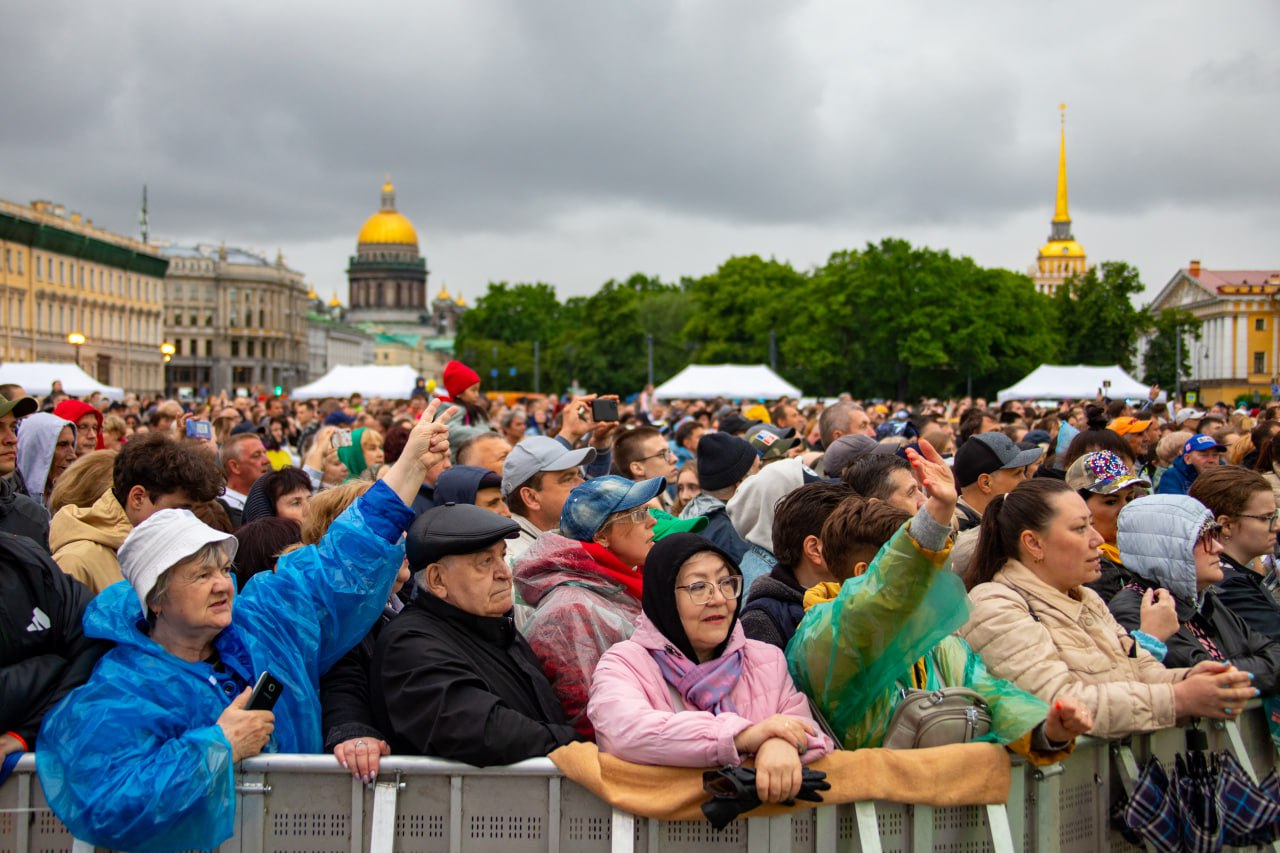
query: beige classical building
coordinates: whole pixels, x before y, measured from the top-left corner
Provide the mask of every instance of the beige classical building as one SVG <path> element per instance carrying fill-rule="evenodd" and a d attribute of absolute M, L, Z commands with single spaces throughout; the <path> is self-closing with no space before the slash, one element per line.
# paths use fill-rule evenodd
<path fill-rule="evenodd" d="M 175 350 L 169 365 L 168 387 L 182 394 L 230 391 L 263 392 L 280 386 L 286 391 L 309 380 L 307 334 L 308 288 L 301 273 L 288 267 L 279 253 L 274 262 L 246 250 L 206 244 L 191 246 L 157 244 L 170 263 L 165 282 L 165 337 Z"/>
<path fill-rule="evenodd" d="M 82 369 L 100 381 L 140 393 L 158 393 L 163 386 L 162 323 L 163 281 L 168 263 L 155 249 L 139 241 L 95 227 L 91 221 L 50 201 L 36 201 L 27 206 L 0 200 L 0 356 L 6 361 L 78 361 Z"/>
<path fill-rule="evenodd" d="M 1207 269 L 1197 260 L 1192 260 L 1188 267 L 1178 270 L 1147 308 L 1154 314 L 1172 308 L 1186 310 L 1202 322 L 1200 340 L 1185 336 L 1183 344 L 1190 366 L 1190 375 L 1182 378 L 1183 388 L 1198 393 L 1197 404 L 1210 404 L 1221 401 L 1231 404 L 1238 400 L 1267 400 L 1273 398 L 1273 387 L 1280 386 L 1280 269 Z"/>

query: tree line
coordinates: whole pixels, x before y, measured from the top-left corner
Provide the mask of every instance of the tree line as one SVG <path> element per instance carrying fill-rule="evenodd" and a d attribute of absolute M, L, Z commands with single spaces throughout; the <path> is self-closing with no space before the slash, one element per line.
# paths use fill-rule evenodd
<path fill-rule="evenodd" d="M 1142 379 L 1173 387 L 1175 335 L 1199 336 L 1198 323 L 1185 311 L 1167 311 L 1156 317 L 1132 304 L 1144 288 L 1136 269 L 1124 262 L 1104 262 L 1060 288 L 1052 298 L 1037 292 L 1029 276 L 1003 269 L 979 267 L 972 259 L 892 238 L 859 249 L 834 252 L 824 265 L 803 272 L 785 262 L 753 256 L 729 258 L 712 274 L 670 282 L 638 273 L 624 280 L 609 280 L 593 295 L 559 299 L 552 284 L 494 282 L 459 323 L 454 354 L 479 372 L 488 388 L 559 393 L 576 382 L 590 390 L 629 393 L 643 387 L 649 376 L 651 347 L 653 380 L 659 384 L 690 363 L 772 363 L 783 377 L 811 395 L 833 396 L 846 390 L 860 397 L 992 395 L 1043 363 L 1118 364 L 1133 372 L 1140 335 L 1150 333 Z M 1184 376 L 1189 371 L 1187 347 L 1183 347 Z"/>

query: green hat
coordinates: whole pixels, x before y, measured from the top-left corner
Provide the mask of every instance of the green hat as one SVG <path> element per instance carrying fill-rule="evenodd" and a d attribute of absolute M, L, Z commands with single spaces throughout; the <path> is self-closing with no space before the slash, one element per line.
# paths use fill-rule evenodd
<path fill-rule="evenodd" d="M 650 513 L 655 520 L 653 531 L 653 541 L 658 541 L 669 535 L 676 533 L 697 533 L 703 530 L 708 524 L 708 518 L 704 516 L 697 516 L 685 519 L 679 518 L 663 511 L 650 508 Z"/>
<path fill-rule="evenodd" d="M 38 410 L 39 406 L 38 402 L 33 398 L 28 396 L 10 400 L 0 397 L 0 417 L 12 413 L 16 418 L 20 419 L 34 413 Z"/>

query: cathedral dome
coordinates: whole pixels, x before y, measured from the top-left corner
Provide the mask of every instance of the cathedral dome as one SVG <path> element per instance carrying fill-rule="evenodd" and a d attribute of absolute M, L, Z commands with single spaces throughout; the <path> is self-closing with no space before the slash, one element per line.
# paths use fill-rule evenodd
<path fill-rule="evenodd" d="M 395 189 L 388 179 L 382 189 L 382 208 L 366 220 L 358 235 L 357 244 L 385 244 L 418 245 L 418 236 L 412 223 L 395 209 Z"/>

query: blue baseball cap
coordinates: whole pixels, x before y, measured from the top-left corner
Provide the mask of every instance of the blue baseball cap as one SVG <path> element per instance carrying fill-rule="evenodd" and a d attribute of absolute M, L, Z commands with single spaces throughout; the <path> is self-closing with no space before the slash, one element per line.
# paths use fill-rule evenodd
<path fill-rule="evenodd" d="M 586 542 L 592 541 L 595 535 L 610 515 L 639 507 L 659 496 L 668 486 L 666 478 L 661 476 L 641 481 L 633 481 L 617 475 L 609 475 L 589 480 L 571 490 L 564 504 L 560 520 L 560 533 L 569 538 Z"/>
<path fill-rule="evenodd" d="M 1201 434 L 1195 435 L 1184 444 L 1183 453 L 1184 454 L 1194 451 L 1202 451 L 1215 450 L 1223 453 L 1227 450 L 1226 446 L 1218 442 L 1209 435 Z"/>

